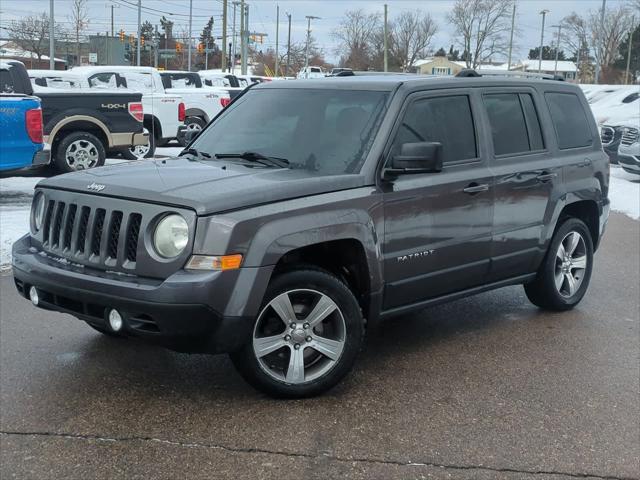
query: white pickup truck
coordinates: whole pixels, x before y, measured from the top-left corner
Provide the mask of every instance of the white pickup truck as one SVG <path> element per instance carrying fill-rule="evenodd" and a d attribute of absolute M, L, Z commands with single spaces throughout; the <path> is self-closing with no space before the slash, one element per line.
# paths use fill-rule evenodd
<path fill-rule="evenodd" d="M 60 71 L 32 70 L 28 73 L 33 82 L 37 83 L 39 78 L 44 78 L 48 86 L 53 87 L 58 86 L 80 88 L 102 88 L 109 89 L 120 88 L 141 92 L 144 114 L 144 127 L 149 131 L 149 144 L 136 146 L 122 152 L 127 159 L 134 159 L 153 156 L 157 145 L 162 145 L 173 139 L 178 138 L 180 132 L 184 127 L 186 108 L 182 97 L 178 94 L 166 92 L 158 70 L 152 67 L 118 66 L 89 66 L 85 67 L 75 67 L 64 72 Z"/>
<path fill-rule="evenodd" d="M 219 70 L 200 70 L 198 73 L 201 78 L 204 86 L 223 88 L 228 91 L 232 100 L 243 91 L 243 90 L 250 85 L 245 81 L 242 85 L 236 75 L 229 73 L 222 72 Z"/>
<path fill-rule="evenodd" d="M 204 85 L 198 73 L 182 71 L 161 71 L 160 75 L 166 92 L 178 94 L 182 97 L 186 107 L 186 115 L 184 131 L 180 132 L 178 139 L 181 144 L 185 145 L 184 134 L 188 131 L 199 132 L 225 107 L 230 103 L 230 96 L 227 90 L 221 87 L 212 87 Z"/>

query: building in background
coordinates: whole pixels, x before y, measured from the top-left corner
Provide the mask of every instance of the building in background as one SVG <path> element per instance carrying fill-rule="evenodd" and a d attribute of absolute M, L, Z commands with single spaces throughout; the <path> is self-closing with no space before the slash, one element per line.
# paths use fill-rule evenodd
<path fill-rule="evenodd" d="M 41 55 L 39 59 L 36 53 L 24 50 L 18 47 L 13 42 L 8 41 L 0 43 L 0 58 L 7 60 L 16 60 L 24 63 L 27 69 L 49 69 L 50 65 L 49 61 L 50 57 L 46 55 Z M 61 58 L 54 57 L 55 70 L 65 70 L 67 67 L 67 61 Z"/>

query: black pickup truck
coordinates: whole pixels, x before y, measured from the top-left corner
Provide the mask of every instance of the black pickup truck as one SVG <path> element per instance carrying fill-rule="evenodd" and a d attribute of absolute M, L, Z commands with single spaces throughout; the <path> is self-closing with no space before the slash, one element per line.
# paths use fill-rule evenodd
<path fill-rule="evenodd" d="M 9 60 L 9 74 L 4 79 L 0 87 L 3 93 L 20 93 L 28 95 L 35 95 L 40 98 L 43 112 L 44 140 L 51 148 L 51 165 L 58 171 L 62 173 L 93 168 L 104 164 L 107 152 L 124 150 L 136 145 L 143 145 L 148 142 L 147 135 L 143 130 L 143 108 L 141 100 L 143 94 L 136 92 L 102 91 L 91 92 L 79 91 L 63 91 L 56 89 L 40 88 L 35 93 L 23 63 Z"/>

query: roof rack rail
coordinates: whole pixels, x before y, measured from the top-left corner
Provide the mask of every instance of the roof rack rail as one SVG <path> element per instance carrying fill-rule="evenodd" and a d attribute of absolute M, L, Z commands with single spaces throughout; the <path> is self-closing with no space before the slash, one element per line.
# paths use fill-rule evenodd
<path fill-rule="evenodd" d="M 561 81 L 565 81 L 564 77 L 560 75 L 555 75 L 542 73 L 532 72 L 516 71 L 500 70 L 482 69 L 482 74 L 473 69 L 464 69 L 454 76 L 464 78 L 473 77 L 496 76 L 500 76 L 520 78 L 533 78 L 550 80 Z"/>

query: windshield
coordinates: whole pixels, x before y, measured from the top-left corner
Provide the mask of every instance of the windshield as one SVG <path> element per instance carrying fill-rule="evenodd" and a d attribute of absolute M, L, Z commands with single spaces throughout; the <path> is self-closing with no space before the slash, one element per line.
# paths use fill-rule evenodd
<path fill-rule="evenodd" d="M 384 92 L 373 91 L 286 89 L 256 89 L 248 92 L 233 103 L 215 121 L 193 144 L 193 148 L 213 156 L 228 153 L 255 152 L 268 157 L 276 157 L 288 160 L 291 168 L 299 168 L 331 175 L 358 172 L 368 152 L 380 122 L 388 94 Z"/>

